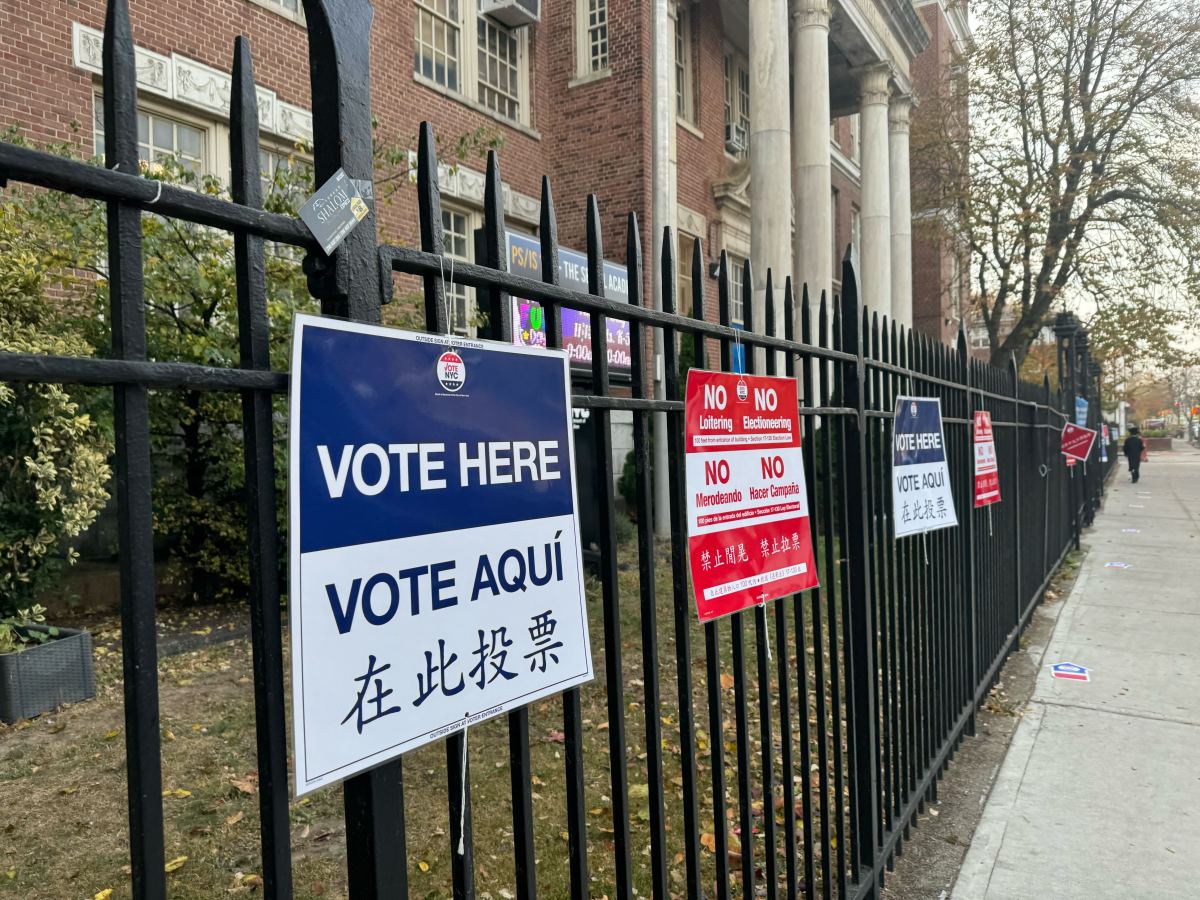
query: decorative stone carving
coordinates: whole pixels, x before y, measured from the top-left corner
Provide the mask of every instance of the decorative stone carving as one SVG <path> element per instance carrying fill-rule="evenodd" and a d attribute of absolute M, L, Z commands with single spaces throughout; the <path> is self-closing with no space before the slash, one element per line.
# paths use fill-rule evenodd
<path fill-rule="evenodd" d="M 168 57 L 137 46 L 135 52 L 138 86 L 143 89 L 226 119 L 229 115 L 232 78 L 229 74 L 178 54 Z M 258 112 L 260 129 L 278 134 L 296 141 L 311 145 L 313 138 L 312 114 L 308 110 L 282 102 L 274 91 L 263 87 L 257 87 Z M 80 23 L 73 23 L 73 48 L 74 64 L 79 68 L 99 75 L 103 70 L 103 33 Z"/>
<path fill-rule="evenodd" d="M 313 132 L 312 113 L 302 108 L 277 100 L 276 109 L 276 130 L 279 134 L 310 145 L 313 143 Z"/>
<path fill-rule="evenodd" d="M 689 234 L 705 237 L 707 233 L 707 222 L 704 216 L 680 204 L 677 207 L 677 224 L 679 229 Z"/>
<path fill-rule="evenodd" d="M 172 58 L 175 69 L 175 89 L 176 99 L 222 114 L 228 115 L 232 82 L 230 75 L 176 54 Z"/>
<path fill-rule="evenodd" d="M 138 85 L 143 89 L 167 97 L 172 97 L 172 64 L 169 58 L 137 46 L 135 50 L 135 66 Z M 78 67 L 98 74 L 102 74 L 103 58 L 103 33 L 78 23 L 73 23 L 73 36 L 74 63 Z"/>

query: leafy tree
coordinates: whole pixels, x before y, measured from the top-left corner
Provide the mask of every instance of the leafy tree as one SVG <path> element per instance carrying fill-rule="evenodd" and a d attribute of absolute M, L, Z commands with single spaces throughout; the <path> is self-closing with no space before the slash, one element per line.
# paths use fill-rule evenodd
<path fill-rule="evenodd" d="M 248 583 L 240 397 L 233 393 L 174 390 L 150 393 L 156 543 L 179 564 L 187 595 L 199 601 L 241 597 Z M 155 215 L 142 217 L 148 357 L 220 367 L 238 366 L 237 299 L 232 237 L 223 231 Z M 104 205 L 74 196 L 12 186 L 2 213 L 12 228 L 14 243 L 53 280 L 51 294 L 57 299 L 47 311 L 61 327 L 82 337 L 75 352 L 106 354 L 111 346 Z M 309 295 L 298 248 L 268 244 L 265 263 L 272 368 L 287 370 L 292 318 L 297 311 L 317 312 L 319 304 Z M 264 187 L 264 207 L 291 216 L 313 191 L 312 171 L 300 148 L 277 168 Z M 376 203 L 390 205 L 408 182 L 414 164 L 407 149 L 376 140 Z M 169 158 L 142 167 L 143 176 L 224 197 L 227 189 L 218 178 L 198 175 L 177 160 Z M 418 294 L 399 295 L 384 312 L 385 323 L 420 328 L 423 324 Z M 482 128 L 454 140 L 452 165 L 470 153 L 482 153 L 499 143 L 491 131 Z M 278 430 L 276 445 L 277 496 L 284 497 L 286 399 L 276 400 Z M 95 401 L 94 415 L 108 419 L 111 398 Z M 285 531 L 286 504 L 280 504 L 279 529 Z M 20 141 L 20 133 L 12 128 L 4 139 Z M 69 147 L 49 148 L 68 155 Z"/>
<path fill-rule="evenodd" d="M 0 615 L 29 607 L 61 565 L 60 542 L 77 536 L 90 526 L 108 498 L 106 486 L 112 474 L 107 464 L 108 442 L 96 424 L 62 385 L 0 383 Z M 44 286 L 45 267 L 36 255 L 21 247 L 20 222 L 0 206 L 0 352 L 90 356 L 90 348 L 79 334 L 58 328 Z M 68 548 L 66 559 L 74 563 L 75 552 Z"/>
<path fill-rule="evenodd" d="M 1200 200 L 1196 193 L 1200 138 L 1200 3 L 1162 0 L 978 0 L 970 5 L 975 31 L 942 95 L 925 98 L 913 132 L 914 185 L 920 186 L 917 207 L 943 212 L 929 220 L 969 253 L 968 279 L 973 300 L 989 334 L 993 363 L 1004 363 L 1013 352 L 1020 363 L 1055 310 L 1067 305 L 1077 308 L 1107 352 L 1151 358 L 1170 351 L 1181 328 L 1196 321 L 1200 286 Z"/>

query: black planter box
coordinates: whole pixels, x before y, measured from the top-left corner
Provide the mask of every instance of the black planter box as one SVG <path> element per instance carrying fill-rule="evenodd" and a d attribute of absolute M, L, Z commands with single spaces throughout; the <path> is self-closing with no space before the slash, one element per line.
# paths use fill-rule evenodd
<path fill-rule="evenodd" d="M 23 650 L 0 655 L 0 721 L 8 723 L 42 714 L 62 704 L 93 698 L 95 692 L 91 637 L 89 633 L 72 629 L 60 628 L 58 638 L 30 646 Z M 47 632 L 47 626 L 29 625 L 26 630 Z"/>

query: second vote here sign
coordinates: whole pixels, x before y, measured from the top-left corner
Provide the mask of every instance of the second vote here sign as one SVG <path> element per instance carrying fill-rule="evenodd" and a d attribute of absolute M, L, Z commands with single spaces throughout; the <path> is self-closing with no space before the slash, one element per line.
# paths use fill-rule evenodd
<path fill-rule="evenodd" d="M 700 621 L 706 621 L 817 585 L 801 447 L 795 379 L 690 370 L 688 374 L 685 408 L 686 473 L 690 566 Z"/>

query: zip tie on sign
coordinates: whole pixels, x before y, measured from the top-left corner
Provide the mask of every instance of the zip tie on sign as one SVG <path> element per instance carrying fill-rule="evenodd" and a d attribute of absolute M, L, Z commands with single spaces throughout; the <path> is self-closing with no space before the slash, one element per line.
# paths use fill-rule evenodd
<path fill-rule="evenodd" d="M 163 184 L 161 180 L 156 180 L 157 189 L 154 198 L 149 201 L 147 205 L 151 206 L 157 203 L 161 197 Z"/>
<path fill-rule="evenodd" d="M 929 560 L 927 544 L 927 532 L 922 532 L 921 536 L 922 540 L 922 545 L 924 556 L 924 562 L 927 567 L 929 564 Z"/>
<path fill-rule="evenodd" d="M 994 536 L 993 527 L 992 506 L 989 504 L 987 511 L 988 511 L 989 527 L 989 537 Z"/>
<path fill-rule="evenodd" d="M 468 750 L 467 737 L 469 725 L 469 720 L 465 716 L 462 738 L 461 773 L 460 778 L 460 833 L 457 848 L 457 853 L 460 857 L 464 855 L 465 851 L 464 837 L 465 831 L 465 815 L 467 803 L 467 768 Z"/>

